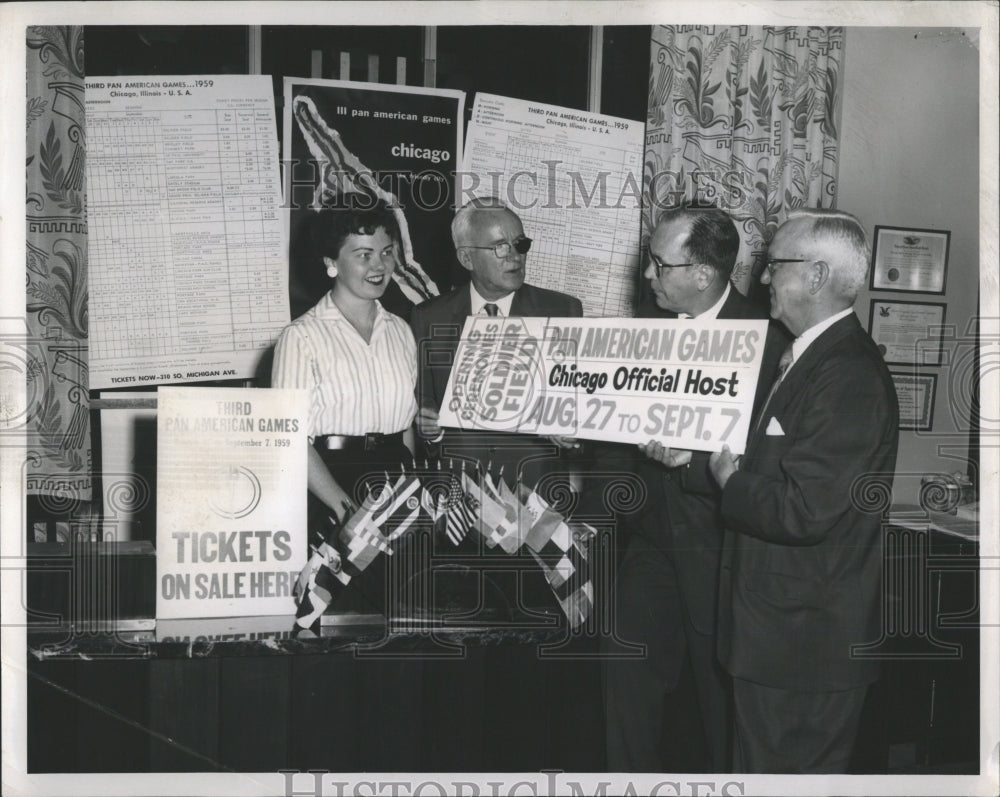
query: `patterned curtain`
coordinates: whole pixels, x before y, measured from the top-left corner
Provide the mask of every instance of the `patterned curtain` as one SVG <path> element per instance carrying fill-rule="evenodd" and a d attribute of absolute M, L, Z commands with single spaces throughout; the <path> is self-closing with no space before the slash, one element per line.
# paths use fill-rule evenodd
<path fill-rule="evenodd" d="M 41 504 L 51 511 L 68 511 L 91 499 L 91 453 L 88 384 L 87 299 L 87 232 L 85 212 L 84 50 L 83 27 L 38 27 L 27 28 L 27 128 L 26 207 L 27 225 L 26 300 L 29 361 L 26 389 L 29 401 L 27 494 L 47 497 Z"/>
<path fill-rule="evenodd" d="M 724 26 L 653 26 L 652 35 L 644 175 L 643 239 L 644 243 L 662 211 L 683 203 L 715 205 L 731 213 L 741 233 L 742 245 L 732 281 L 746 293 L 756 264 L 772 234 L 789 210 L 802 206 L 831 207 L 835 206 L 838 148 L 839 91 L 844 39 L 843 28 Z"/>

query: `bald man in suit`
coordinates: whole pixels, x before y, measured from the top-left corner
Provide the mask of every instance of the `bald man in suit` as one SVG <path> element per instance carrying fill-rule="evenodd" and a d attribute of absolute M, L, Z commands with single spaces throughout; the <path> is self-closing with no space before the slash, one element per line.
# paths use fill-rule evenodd
<path fill-rule="evenodd" d="M 856 218 L 840 211 L 804 210 L 793 213 L 775 233 L 761 281 L 770 288 L 771 316 L 783 322 L 796 338 L 783 356 L 780 374 L 761 414 L 754 421 L 744 456 L 737 462 L 727 449 L 711 457 L 710 469 L 722 489 L 721 511 L 727 527 L 720 572 L 719 655 L 734 684 L 734 771 L 773 773 L 842 773 L 847 770 L 868 685 L 877 678 L 878 662 L 852 657 L 852 648 L 880 637 L 882 543 L 880 514 L 867 512 L 856 498 L 858 485 L 875 478 L 890 491 L 898 444 L 898 405 L 894 386 L 880 353 L 852 310 L 859 288 L 866 282 L 870 251 L 864 230 Z"/>

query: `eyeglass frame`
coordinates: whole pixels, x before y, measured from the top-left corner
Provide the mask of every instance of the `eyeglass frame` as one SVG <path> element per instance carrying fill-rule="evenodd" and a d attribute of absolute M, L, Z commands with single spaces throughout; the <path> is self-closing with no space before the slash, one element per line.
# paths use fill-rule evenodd
<path fill-rule="evenodd" d="M 765 269 L 768 273 L 769 277 L 773 277 L 776 271 L 775 265 L 779 266 L 789 263 L 801 263 L 812 262 L 807 259 L 781 258 L 764 258 L 764 268 L 761 273 L 762 274 Z"/>
<path fill-rule="evenodd" d="M 684 263 L 676 264 L 666 263 L 663 261 L 656 255 L 650 251 L 648 254 L 656 271 L 657 280 L 661 277 L 663 269 L 668 269 L 688 267 L 699 265 L 698 263 Z"/>
<path fill-rule="evenodd" d="M 510 254 L 511 248 L 520 255 L 526 255 L 531 247 L 533 240 L 526 236 L 522 236 L 513 242 L 505 241 L 500 242 L 491 246 L 462 245 L 460 248 L 467 248 L 487 250 L 492 250 L 498 259 L 506 259 Z M 523 252 L 519 245 L 524 245 Z M 503 254 L 499 253 L 502 248 L 504 248 Z"/>

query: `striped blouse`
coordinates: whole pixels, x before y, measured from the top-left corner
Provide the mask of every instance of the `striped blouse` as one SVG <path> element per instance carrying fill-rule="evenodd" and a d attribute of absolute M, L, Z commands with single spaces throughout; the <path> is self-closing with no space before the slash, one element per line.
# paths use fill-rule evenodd
<path fill-rule="evenodd" d="M 408 429 L 415 415 L 416 349 L 412 331 L 405 322 L 376 303 L 377 311 L 370 344 L 365 341 L 336 306 L 330 292 L 322 300 L 283 330 L 277 343 L 272 370 L 272 387 L 309 388 L 311 396 L 308 432 L 311 438 L 323 435 L 359 435 L 371 432 L 393 433 Z"/>

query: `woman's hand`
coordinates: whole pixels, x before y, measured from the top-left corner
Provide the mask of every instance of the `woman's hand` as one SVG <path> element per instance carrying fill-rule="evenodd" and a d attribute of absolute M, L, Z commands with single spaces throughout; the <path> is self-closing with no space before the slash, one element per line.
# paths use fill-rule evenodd
<path fill-rule="evenodd" d="M 332 502 L 328 502 L 324 499 L 335 518 L 341 524 L 345 523 L 350 516 L 356 512 L 357 508 L 348 494 L 341 489 L 339 485 L 334 481 L 330 491 L 330 498 Z"/>
<path fill-rule="evenodd" d="M 331 474 L 318 451 L 311 444 L 308 448 L 308 490 L 324 504 L 337 521 L 342 522 L 355 510 L 351 496 L 345 492 Z"/>

